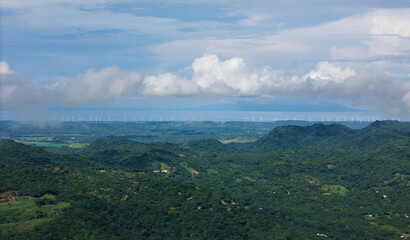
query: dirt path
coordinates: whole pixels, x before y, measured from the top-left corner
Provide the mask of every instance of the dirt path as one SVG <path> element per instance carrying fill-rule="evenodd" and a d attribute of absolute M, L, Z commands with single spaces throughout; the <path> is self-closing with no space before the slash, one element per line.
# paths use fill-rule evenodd
<path fill-rule="evenodd" d="M 9 190 L 11 191 L 7 191 L 0 194 L 0 202 L 13 202 L 17 201 L 18 197 L 18 190 Z"/>

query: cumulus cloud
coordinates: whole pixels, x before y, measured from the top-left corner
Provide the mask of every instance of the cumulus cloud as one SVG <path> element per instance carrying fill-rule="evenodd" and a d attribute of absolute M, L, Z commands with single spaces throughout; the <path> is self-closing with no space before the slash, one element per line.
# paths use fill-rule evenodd
<path fill-rule="evenodd" d="M 138 93 L 142 82 L 142 78 L 141 75 L 135 72 L 124 72 L 118 67 L 110 67 L 97 71 L 93 69 L 88 70 L 85 74 L 81 74 L 75 79 L 60 87 L 65 93 L 64 103 L 75 105 L 83 105 L 109 102 L 113 100 L 124 98 L 131 97 Z"/>
<path fill-rule="evenodd" d="M 180 76 L 170 73 L 162 74 L 156 76 L 149 76 L 144 78 L 144 80 L 142 96 L 159 96 L 163 97 L 176 96 L 188 96 L 193 95 L 198 93 L 198 87 L 195 83 L 184 78 Z"/>
<path fill-rule="evenodd" d="M 313 89 L 317 89 L 328 85 L 333 83 L 338 84 L 343 83 L 347 79 L 357 74 L 356 72 L 349 68 L 350 67 L 343 69 L 339 66 L 337 66 L 328 62 L 319 62 L 316 67 L 316 69 L 311 71 L 306 75 L 304 77 L 305 79 L 309 79 L 312 84 Z"/>
<path fill-rule="evenodd" d="M 399 82 L 386 73 L 379 73 L 366 70 L 359 70 L 341 66 L 331 62 L 319 62 L 314 69 L 303 75 L 288 75 L 282 70 L 273 70 L 269 66 L 259 69 L 251 69 L 243 59 L 238 57 L 222 60 L 216 55 L 205 55 L 197 59 L 191 64 L 192 75 L 190 79 L 186 78 L 174 73 L 167 73 L 142 77 L 138 72 L 126 72 L 117 67 L 109 67 L 98 71 L 93 68 L 69 81 L 54 83 L 39 83 L 12 73 L 9 68 L 2 72 L 1 88 L 2 106 L 15 107 L 21 105 L 29 106 L 34 104 L 50 106 L 57 105 L 77 106 L 102 103 L 124 98 L 145 98 L 158 97 L 193 96 L 210 97 L 255 96 L 274 97 L 278 96 L 304 98 L 326 98 L 332 100 L 348 101 L 355 106 L 368 106 L 397 115 L 410 115 L 410 79 Z"/>
<path fill-rule="evenodd" d="M 34 81 L 10 70 L 0 72 L 0 91 L 1 107 L 6 108 L 29 109 L 38 108 L 42 109 L 55 106 L 80 106 L 105 103 L 118 99 L 132 97 L 138 90 L 142 82 L 141 74 L 133 72 L 125 72 L 116 67 L 110 67 L 97 71 L 94 69 L 89 69 L 86 73 L 78 75 L 76 79 L 70 79 L 63 81 L 54 81 L 40 82 Z"/>
<path fill-rule="evenodd" d="M 201 58 L 197 58 L 192 65 L 193 74 L 192 81 L 196 83 L 204 93 L 220 95 L 229 94 L 250 95 L 255 94 L 258 89 L 258 82 L 257 76 L 249 72 L 249 70 L 247 66 L 241 58 L 234 58 L 224 61 L 220 61 L 216 55 L 206 55 Z"/>
<path fill-rule="evenodd" d="M 357 40 L 355 41 L 349 41 L 338 46 L 333 46 L 331 52 L 333 59 L 365 59 L 374 57 L 395 56 L 408 54 L 407 50 L 410 46 L 410 8 L 405 9 L 380 9 L 358 16 L 351 17 L 321 26 L 322 30 L 330 29 L 339 30 L 339 34 L 345 41 L 353 37 Z"/>
<path fill-rule="evenodd" d="M 28 78 L 26 78 L 10 70 L 9 66 L 5 61 L 0 64 L 0 102 L 2 108 L 16 108 L 20 109 L 41 108 L 44 106 L 51 106 L 49 101 L 58 101 L 58 91 L 54 91 L 47 85 L 39 83 Z"/>
<path fill-rule="evenodd" d="M 8 63 L 4 61 L 1 61 L 0 64 L 0 74 L 8 74 L 12 73 L 12 70 L 11 72 L 10 67 Z"/>

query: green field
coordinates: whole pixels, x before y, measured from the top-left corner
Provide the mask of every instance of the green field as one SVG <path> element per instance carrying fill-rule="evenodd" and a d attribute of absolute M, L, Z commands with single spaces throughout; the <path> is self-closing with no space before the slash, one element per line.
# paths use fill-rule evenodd
<path fill-rule="evenodd" d="M 30 197 L 29 196 L 23 197 L 17 197 L 17 201 L 8 201 L 0 203 L 0 232 L 18 232 L 32 229 L 32 228 L 48 221 L 52 220 L 60 214 L 62 210 L 70 206 L 70 203 L 60 202 L 55 202 L 55 196 L 48 194 L 40 198 Z"/>
<path fill-rule="evenodd" d="M 68 146 L 68 147 L 73 148 L 79 149 L 89 145 L 88 143 L 73 143 L 69 145 Z"/>
<path fill-rule="evenodd" d="M 324 191 L 326 191 L 325 195 L 326 194 L 333 194 L 346 195 L 346 194 L 349 190 L 344 187 L 340 185 L 324 185 L 320 188 Z"/>
<path fill-rule="evenodd" d="M 219 139 L 220 142 L 224 144 L 235 143 L 243 143 L 254 142 L 258 139 L 254 138 L 233 138 L 235 139 L 230 139 L 222 140 L 224 139 Z"/>
<path fill-rule="evenodd" d="M 26 141 L 22 141 L 22 143 L 29 145 L 34 145 L 38 147 L 50 147 L 57 148 L 66 146 L 70 145 L 66 143 L 62 143 L 46 142 L 42 142 Z"/>

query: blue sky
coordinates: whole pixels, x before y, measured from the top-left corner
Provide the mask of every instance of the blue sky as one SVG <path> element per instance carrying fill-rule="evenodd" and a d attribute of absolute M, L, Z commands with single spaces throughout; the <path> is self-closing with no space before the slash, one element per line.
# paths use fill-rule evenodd
<path fill-rule="evenodd" d="M 1 63 L 0 68 L 1 86 L 1 107 L 5 109 L 70 107 L 138 105 L 161 101 L 182 105 L 187 102 L 191 105 L 207 104 L 242 98 L 296 98 L 310 100 L 320 98 L 345 104 L 353 107 L 379 110 L 388 116 L 410 117 L 410 0 L 387 1 L 381 0 L 346 1 L 302 0 L 273 1 L 209 0 L 188 1 L 180 0 L 157 1 L 97 0 L 82 1 L 78 0 L 3 0 L 1 6 Z"/>

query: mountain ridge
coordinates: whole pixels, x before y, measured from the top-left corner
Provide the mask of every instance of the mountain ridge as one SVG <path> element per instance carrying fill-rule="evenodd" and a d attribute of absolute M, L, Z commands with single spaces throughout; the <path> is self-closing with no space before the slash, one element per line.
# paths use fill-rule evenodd
<path fill-rule="evenodd" d="M 224 103 L 208 105 L 199 107 L 191 108 L 188 110 L 201 111 L 241 111 L 264 112 L 361 112 L 365 110 L 352 108 L 338 103 L 321 100 L 310 101 L 295 99 L 284 99 L 279 99 L 263 102 L 251 102 L 243 100 L 232 103 Z"/>

